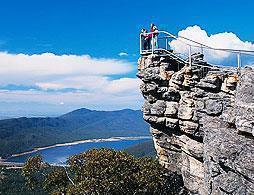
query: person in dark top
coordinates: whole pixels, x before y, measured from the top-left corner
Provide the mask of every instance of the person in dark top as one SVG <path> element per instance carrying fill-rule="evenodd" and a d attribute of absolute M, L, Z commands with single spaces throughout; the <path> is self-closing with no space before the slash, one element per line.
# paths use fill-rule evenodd
<path fill-rule="evenodd" d="M 148 32 L 146 29 L 142 29 L 141 31 L 142 43 L 142 47 L 143 45 L 142 51 L 143 49 L 146 50 L 150 50 L 150 47 L 151 43 L 150 45 L 151 38 L 145 33 L 149 33 Z"/>

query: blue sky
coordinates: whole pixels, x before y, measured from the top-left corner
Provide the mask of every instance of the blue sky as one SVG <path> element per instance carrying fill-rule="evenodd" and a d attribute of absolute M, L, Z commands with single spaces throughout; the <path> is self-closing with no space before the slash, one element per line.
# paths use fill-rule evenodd
<path fill-rule="evenodd" d="M 149 22 L 154 22 L 161 28 L 169 30 L 175 33 L 182 29 L 192 25 L 199 25 L 209 33 L 213 33 L 231 31 L 237 34 L 244 40 L 254 40 L 253 15 L 254 2 L 249 0 L 248 1 L 224 0 L 215 0 L 211 1 L 205 0 L 179 1 L 174 1 L 162 0 L 157 2 L 148 0 L 144 1 L 127 0 L 117 1 L 109 0 L 105 1 L 83 0 L 45 0 L 41 1 L 27 0 L 22 1 L 16 0 L 9 0 L 7 1 L 1 1 L 0 12 L 0 17 L 1 31 L 0 35 L 1 45 L 1 50 L 8 51 L 12 53 L 26 53 L 30 54 L 46 52 L 52 52 L 58 54 L 82 54 L 87 53 L 96 57 L 116 57 L 119 51 L 125 50 L 131 53 L 137 53 L 138 36 L 137 35 L 143 26 L 149 26 Z"/>
<path fill-rule="evenodd" d="M 138 109 L 142 103 L 142 98 L 135 87 L 135 92 L 130 88 L 138 84 L 135 76 L 139 45 L 138 35 L 142 27 L 148 28 L 152 21 L 161 29 L 167 30 L 175 34 L 184 29 L 196 25 L 205 30 L 208 35 L 227 32 L 232 32 L 243 41 L 254 41 L 253 14 L 254 2 L 244 0 L 240 2 L 235 0 L 216 0 L 210 1 L 206 0 L 178 1 L 142 1 L 130 0 L 117 1 L 109 0 L 105 1 L 79 0 L 45 0 L 41 1 L 27 0 L 22 1 L 16 0 L 1 1 L 0 12 L 0 51 L 4 54 L 1 59 L 8 59 L 4 62 L 0 61 L 0 74 L 2 69 L 4 74 L 0 79 L 0 104 L 2 109 L 0 115 L 55 115 L 81 107 L 104 110 L 111 110 L 125 108 L 131 108 Z M 81 59 L 97 67 L 96 72 L 85 73 L 90 72 L 91 66 L 83 65 L 78 56 L 90 55 L 89 59 L 85 57 Z M 38 69 L 47 72 L 47 67 L 55 66 L 55 69 L 49 70 L 50 74 L 32 74 L 35 69 L 33 63 L 37 64 Z M 70 69 L 68 65 L 72 66 L 74 62 L 77 68 L 76 72 Z M 92 83 L 94 81 L 102 84 L 97 89 Z M 108 70 L 100 70 L 99 65 L 109 67 Z M 126 52 L 129 56 L 119 56 L 119 52 Z M 19 64 L 18 68 L 26 71 L 16 71 L 15 63 Z M 62 59 L 66 60 L 63 64 L 66 70 L 61 68 Z M 51 53 L 56 56 L 45 55 L 40 56 L 44 53 Z M 31 63 L 28 68 L 21 62 Z M 16 54 L 26 54 L 23 58 Z M 12 66 L 9 70 L 8 68 L 9 61 Z M 71 57 L 63 58 L 63 54 Z M 104 91 L 103 86 L 109 90 Z M 31 58 L 35 54 L 39 55 Z M 119 72 L 115 70 L 119 67 Z M 82 83 L 87 86 L 82 87 Z M 44 68 L 43 63 L 47 64 Z M 121 89 L 120 85 L 125 87 Z M 6 72 L 10 73 L 10 77 Z"/>

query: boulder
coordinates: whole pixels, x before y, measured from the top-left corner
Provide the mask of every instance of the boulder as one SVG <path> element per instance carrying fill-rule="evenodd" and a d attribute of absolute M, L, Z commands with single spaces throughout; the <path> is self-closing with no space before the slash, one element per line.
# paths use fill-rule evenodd
<path fill-rule="evenodd" d="M 161 100 L 158 100 L 153 104 L 152 105 L 150 112 L 151 115 L 163 116 L 164 113 L 166 109 L 166 102 Z"/>
<path fill-rule="evenodd" d="M 175 84 L 179 85 L 183 85 L 182 84 L 184 80 L 184 74 L 182 72 L 178 72 L 174 74 L 173 73 L 171 81 Z"/>
<path fill-rule="evenodd" d="M 142 92 L 143 93 L 149 93 L 157 91 L 157 87 L 159 87 L 154 83 L 141 83 L 140 88 L 140 89 Z"/>
<path fill-rule="evenodd" d="M 178 91 L 174 88 L 170 87 L 167 92 L 163 93 L 162 97 L 167 101 L 177 101 L 177 102 L 179 101 L 181 97 L 179 91 Z"/>
<path fill-rule="evenodd" d="M 190 134 L 194 135 L 197 130 L 198 130 L 199 124 L 191 121 L 181 121 L 181 119 L 179 123 L 180 129 L 180 130 L 188 134 Z"/>
<path fill-rule="evenodd" d="M 236 95 L 236 126 L 239 131 L 251 134 L 254 136 L 254 73 L 253 69 L 249 68 L 246 68 L 242 70 L 241 75 L 239 79 L 239 85 L 237 86 Z"/>
<path fill-rule="evenodd" d="M 142 110 L 143 114 L 148 115 L 152 112 L 151 111 L 152 105 L 147 101 L 145 101 L 142 107 Z"/>
<path fill-rule="evenodd" d="M 144 93 L 143 94 L 143 98 L 144 96 L 145 100 L 152 104 L 153 102 L 154 104 L 157 100 L 157 99 L 154 95 L 153 93 L 153 95 L 149 93 L 148 94 Z"/>
<path fill-rule="evenodd" d="M 172 129 L 176 129 L 178 125 L 179 121 L 179 119 L 167 118 L 166 119 L 166 127 Z"/>
<path fill-rule="evenodd" d="M 148 68 L 144 69 L 143 76 L 142 80 L 145 82 L 152 81 L 161 80 L 160 75 L 159 77 L 160 71 L 159 67 L 151 67 L 153 68 Z"/>
<path fill-rule="evenodd" d="M 204 111 L 205 105 L 204 100 L 202 99 L 198 99 L 195 103 L 195 109 L 198 111 Z"/>
<path fill-rule="evenodd" d="M 163 93 L 164 93 L 168 91 L 168 87 L 159 87 L 157 91 L 157 93 L 160 93 L 158 94 Z"/>
<path fill-rule="evenodd" d="M 221 86 L 222 82 L 220 78 L 218 76 L 214 75 L 208 75 L 208 76 L 200 80 L 200 81 L 196 86 L 207 90 L 216 91 L 221 89 Z"/>
<path fill-rule="evenodd" d="M 185 106 L 185 105 L 180 104 L 178 111 L 178 118 L 180 119 L 187 120 L 191 120 L 193 116 L 194 110 L 193 108 Z"/>
<path fill-rule="evenodd" d="M 179 106 L 177 102 L 166 102 L 166 109 L 164 115 L 168 117 L 175 117 L 177 116 L 178 108 Z"/>
<path fill-rule="evenodd" d="M 217 100 L 211 99 L 209 99 L 205 101 L 205 110 L 208 115 L 215 115 L 213 116 L 221 114 L 223 109 L 223 104 L 221 100 L 215 99 Z"/>

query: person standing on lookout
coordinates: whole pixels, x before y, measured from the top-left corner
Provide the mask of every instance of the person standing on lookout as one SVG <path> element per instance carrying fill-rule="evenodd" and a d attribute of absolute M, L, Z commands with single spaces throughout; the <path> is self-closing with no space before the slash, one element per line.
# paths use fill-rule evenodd
<path fill-rule="evenodd" d="M 150 29 L 151 35 L 150 33 L 151 43 L 151 48 L 153 44 L 154 49 L 158 49 L 158 36 L 159 32 L 158 34 L 158 28 L 154 25 L 156 24 L 151 23 L 151 28 Z M 153 36 L 153 40 L 152 38 Z"/>
<path fill-rule="evenodd" d="M 142 42 L 142 51 L 143 49 L 146 50 L 150 50 L 150 39 L 148 35 L 147 36 L 148 31 L 146 29 L 142 29 L 141 32 L 141 36 L 142 40 L 141 38 Z"/>

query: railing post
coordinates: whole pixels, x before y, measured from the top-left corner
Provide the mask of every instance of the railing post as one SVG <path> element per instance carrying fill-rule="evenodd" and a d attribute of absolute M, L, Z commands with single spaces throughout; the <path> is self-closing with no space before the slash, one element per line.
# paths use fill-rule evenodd
<path fill-rule="evenodd" d="M 237 54 L 237 60 L 238 68 L 240 71 L 241 67 L 241 53 L 239 51 Z"/>
<path fill-rule="evenodd" d="M 154 34 L 152 32 L 152 41 L 151 39 L 152 47 L 152 54 L 154 54 Z"/>
<path fill-rule="evenodd" d="M 191 46 L 189 44 L 189 64 L 190 68 L 192 64 L 191 55 Z"/>
<path fill-rule="evenodd" d="M 201 45 L 201 54 L 204 54 L 203 49 L 203 45 Z"/>
<path fill-rule="evenodd" d="M 140 34 L 140 54 L 142 54 L 142 34 Z"/>

